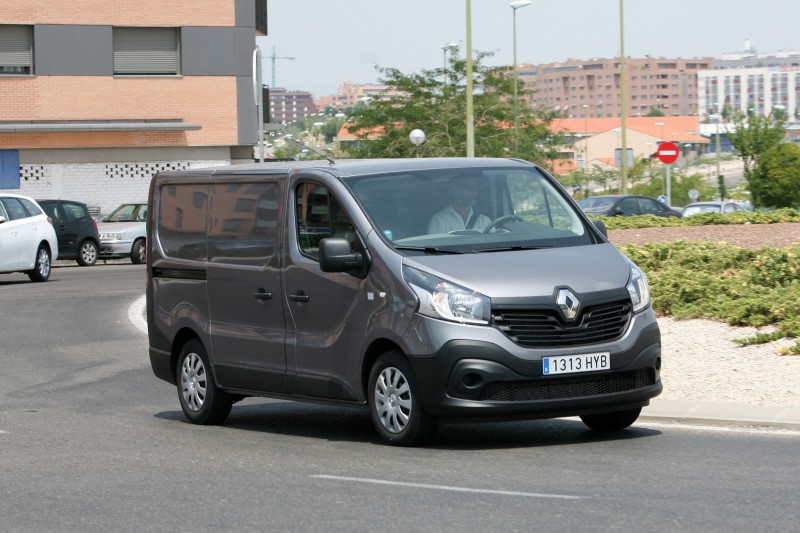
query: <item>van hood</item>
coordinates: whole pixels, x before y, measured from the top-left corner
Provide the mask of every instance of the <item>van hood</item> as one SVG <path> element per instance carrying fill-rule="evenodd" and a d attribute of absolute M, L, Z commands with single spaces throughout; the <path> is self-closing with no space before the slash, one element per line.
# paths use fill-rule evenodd
<path fill-rule="evenodd" d="M 630 275 L 629 260 L 610 243 L 549 249 L 454 255 L 437 255 L 406 257 L 404 263 L 412 267 L 420 269 L 481 293 L 491 298 L 531 297 L 552 295 L 555 288 L 565 286 L 580 293 L 587 293 L 624 288 L 627 284 Z"/>

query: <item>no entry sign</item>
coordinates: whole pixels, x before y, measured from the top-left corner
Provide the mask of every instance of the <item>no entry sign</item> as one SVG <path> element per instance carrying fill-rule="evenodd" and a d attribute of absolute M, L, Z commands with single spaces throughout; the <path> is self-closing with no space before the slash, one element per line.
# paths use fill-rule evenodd
<path fill-rule="evenodd" d="M 679 155 L 679 151 L 678 147 L 675 143 L 669 142 L 662 142 L 659 146 L 656 154 L 660 161 L 665 164 L 670 164 L 676 161 Z"/>

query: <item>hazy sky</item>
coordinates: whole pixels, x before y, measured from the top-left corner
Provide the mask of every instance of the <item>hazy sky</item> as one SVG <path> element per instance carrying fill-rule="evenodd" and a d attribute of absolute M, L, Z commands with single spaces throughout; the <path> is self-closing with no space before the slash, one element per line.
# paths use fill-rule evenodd
<path fill-rule="evenodd" d="M 377 83 L 379 76 L 375 66 L 397 68 L 406 73 L 442 67 L 444 59 L 442 45 L 460 41 L 463 55 L 466 38 L 466 0 L 268 0 L 268 36 L 257 39 L 264 56 L 264 84 L 272 85 L 272 54 L 296 58 L 275 60 L 275 87 L 309 91 L 316 97 L 333 94 L 343 82 Z M 723 53 L 741 50 L 747 38 L 758 52 L 770 53 L 782 50 L 800 50 L 800 0 L 626 0 L 624 4 L 625 52 L 628 57 L 720 57 Z M 620 47 L 620 0 L 533 0 L 531 4 L 517 10 L 517 58 L 520 63 L 547 63 L 569 59 L 611 58 L 618 55 Z M 494 53 L 487 65 L 513 64 L 513 18 L 510 0 L 471 0 L 472 49 Z"/>

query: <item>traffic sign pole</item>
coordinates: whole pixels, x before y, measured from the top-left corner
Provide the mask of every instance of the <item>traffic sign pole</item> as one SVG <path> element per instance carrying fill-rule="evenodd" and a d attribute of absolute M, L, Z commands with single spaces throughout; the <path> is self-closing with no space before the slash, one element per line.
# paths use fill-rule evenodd
<path fill-rule="evenodd" d="M 670 142 L 662 142 L 658 147 L 656 154 L 661 162 L 667 165 L 666 172 L 666 187 L 667 205 L 671 205 L 671 178 L 670 174 L 671 164 L 675 162 L 678 158 L 679 152 L 678 146 L 674 143 Z"/>

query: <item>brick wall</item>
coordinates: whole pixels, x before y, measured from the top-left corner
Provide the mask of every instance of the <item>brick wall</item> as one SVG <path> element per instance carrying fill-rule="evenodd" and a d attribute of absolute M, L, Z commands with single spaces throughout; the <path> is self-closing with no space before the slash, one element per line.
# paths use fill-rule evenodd
<path fill-rule="evenodd" d="M 42 0 L 2 0 L 2 14 L 3 24 L 66 24 L 130 26 L 235 26 L 235 0 L 76 0 L 64 1 Z"/>

